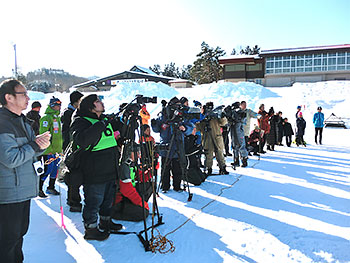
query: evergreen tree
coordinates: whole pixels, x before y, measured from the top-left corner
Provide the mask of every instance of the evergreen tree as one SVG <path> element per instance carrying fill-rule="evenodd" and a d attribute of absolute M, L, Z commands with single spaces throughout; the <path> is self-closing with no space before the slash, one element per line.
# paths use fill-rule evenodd
<path fill-rule="evenodd" d="M 257 46 L 259 45 L 255 45 L 252 50 L 249 45 L 247 46 L 243 49 L 244 48 L 241 48 L 240 53 L 241 54 L 252 55 L 259 54 L 260 52 L 260 47 Z"/>
<path fill-rule="evenodd" d="M 161 68 L 159 64 L 155 64 L 153 67 L 149 67 L 149 69 L 150 69 L 157 74 L 160 75 L 162 71 L 161 72 Z"/>
<path fill-rule="evenodd" d="M 165 76 L 177 78 L 180 76 L 179 68 L 175 66 L 175 63 L 171 62 L 170 64 L 166 64 L 164 68 L 164 71 L 162 73 L 163 76 Z"/>
<path fill-rule="evenodd" d="M 235 48 L 234 47 L 231 53 L 231 55 L 236 55 L 237 53 Z"/>
<path fill-rule="evenodd" d="M 191 79 L 199 84 L 209 83 L 220 80 L 223 74 L 223 69 L 219 63 L 219 57 L 223 56 L 227 53 L 219 47 L 214 48 L 210 47 L 207 43 L 203 42 L 201 45 L 201 52 L 197 55 L 197 59 L 194 64 L 190 71 Z"/>
<path fill-rule="evenodd" d="M 190 71 L 192 67 L 192 65 L 188 65 L 186 66 L 182 66 L 181 72 L 179 78 L 189 80 L 191 78 Z"/>

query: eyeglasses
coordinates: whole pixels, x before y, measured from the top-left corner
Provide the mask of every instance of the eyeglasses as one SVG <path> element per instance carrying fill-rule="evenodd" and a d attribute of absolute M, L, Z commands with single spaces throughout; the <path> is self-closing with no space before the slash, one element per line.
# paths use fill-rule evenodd
<path fill-rule="evenodd" d="M 27 97 L 29 97 L 28 94 L 28 92 L 13 92 L 16 94 L 21 94 Z"/>

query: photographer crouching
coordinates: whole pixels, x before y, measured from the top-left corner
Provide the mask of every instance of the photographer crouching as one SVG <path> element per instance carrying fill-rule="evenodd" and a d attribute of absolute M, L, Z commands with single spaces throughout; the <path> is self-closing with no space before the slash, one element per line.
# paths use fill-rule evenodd
<path fill-rule="evenodd" d="M 207 175 L 212 175 L 213 156 L 214 152 L 220 168 L 219 174 L 230 174 L 226 169 L 225 159 L 223 154 L 224 148 L 224 144 L 223 137 L 220 129 L 228 123 L 226 117 L 221 116 L 221 108 L 212 109 L 214 108 L 213 102 L 207 102 L 202 108 L 202 113 L 204 118 L 198 123 L 196 125 L 196 129 L 200 131 L 202 135 L 202 144 L 204 149 L 205 157 L 205 164 L 207 171 Z"/>
<path fill-rule="evenodd" d="M 151 123 L 153 131 L 160 134 L 161 144 L 170 144 L 170 149 L 167 151 L 160 151 L 162 172 L 161 183 L 161 188 L 164 193 L 170 189 L 170 170 L 173 178 L 173 189 L 178 192 L 182 191 L 180 184 L 185 171 L 185 165 L 184 135 L 191 135 L 194 125 L 189 120 L 184 118 L 184 111 L 179 99 L 177 97 L 173 97 L 167 105 L 165 101 L 162 101 L 163 109 L 160 115 L 157 119 L 152 119 Z"/>

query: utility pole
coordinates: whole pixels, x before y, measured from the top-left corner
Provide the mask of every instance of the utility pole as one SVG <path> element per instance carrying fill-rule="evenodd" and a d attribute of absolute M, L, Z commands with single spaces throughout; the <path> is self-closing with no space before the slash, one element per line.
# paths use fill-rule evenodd
<path fill-rule="evenodd" d="M 17 79 L 18 74 L 17 69 L 17 59 L 16 48 L 16 44 L 14 44 L 13 47 L 14 47 L 15 61 L 15 69 L 14 70 L 15 76 Z"/>

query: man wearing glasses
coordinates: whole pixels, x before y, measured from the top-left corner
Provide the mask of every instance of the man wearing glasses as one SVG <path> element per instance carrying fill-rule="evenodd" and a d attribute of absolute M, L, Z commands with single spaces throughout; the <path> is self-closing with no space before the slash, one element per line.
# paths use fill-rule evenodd
<path fill-rule="evenodd" d="M 37 159 L 50 144 L 50 133 L 45 133 L 36 137 L 30 123 L 22 113 L 28 106 L 29 98 L 26 89 L 20 81 L 12 79 L 8 79 L 0 84 L 0 102 L 1 106 L 0 111 L 0 212 L 0 261 L 9 263 L 16 262 L 23 262 L 24 259 L 22 250 L 23 238 L 29 227 L 30 199 L 37 196 L 38 192 L 38 175 L 41 172 L 36 169 Z"/>

